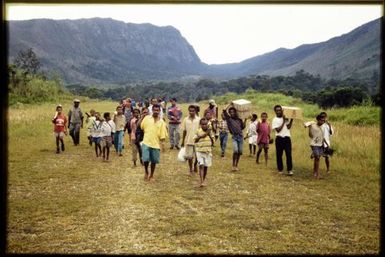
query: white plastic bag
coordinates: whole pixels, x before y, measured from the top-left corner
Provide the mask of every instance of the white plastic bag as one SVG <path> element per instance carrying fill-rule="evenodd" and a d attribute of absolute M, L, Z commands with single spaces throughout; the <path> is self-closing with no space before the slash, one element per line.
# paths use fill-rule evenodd
<path fill-rule="evenodd" d="M 185 156 L 186 152 L 186 148 L 184 147 L 182 147 L 179 152 L 178 155 L 177 159 L 179 160 L 177 161 L 184 162 L 186 161 Z"/>

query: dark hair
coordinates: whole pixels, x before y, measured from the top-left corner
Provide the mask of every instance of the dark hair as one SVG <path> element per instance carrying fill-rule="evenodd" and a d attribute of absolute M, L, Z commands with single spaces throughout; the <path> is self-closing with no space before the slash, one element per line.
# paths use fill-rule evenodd
<path fill-rule="evenodd" d="M 320 114 L 316 116 L 317 121 L 322 119 L 324 116 Z"/>
<path fill-rule="evenodd" d="M 237 112 L 237 111 L 235 107 L 230 107 L 228 110 L 228 111 L 233 110 L 236 112 Z"/>
<path fill-rule="evenodd" d="M 327 113 L 325 112 L 321 112 L 320 115 L 325 116 L 327 116 Z"/>
<path fill-rule="evenodd" d="M 252 114 L 252 117 L 256 119 L 258 118 L 257 114 Z"/>
<path fill-rule="evenodd" d="M 201 118 L 199 123 L 202 124 L 202 121 L 204 121 L 208 122 L 208 119 L 207 119 L 203 117 L 204 118 Z"/>
<path fill-rule="evenodd" d="M 262 112 L 261 115 L 262 117 L 262 115 L 266 115 L 267 117 L 267 113 L 266 112 Z"/>
<path fill-rule="evenodd" d="M 140 113 L 140 110 L 138 108 L 134 108 L 133 111 L 133 112 L 138 111 L 136 112 Z"/>
<path fill-rule="evenodd" d="M 277 108 L 281 108 L 282 110 L 282 106 L 280 105 L 275 105 L 274 108 L 274 112 Z"/>
<path fill-rule="evenodd" d="M 194 105 L 189 105 L 188 110 L 193 109 L 196 111 L 196 106 Z"/>
<path fill-rule="evenodd" d="M 152 109 L 157 108 L 160 110 L 160 105 L 158 104 L 154 104 L 152 107 Z"/>
<path fill-rule="evenodd" d="M 109 112 L 105 112 L 103 115 L 103 116 L 106 120 L 107 117 L 110 117 L 110 113 Z"/>
<path fill-rule="evenodd" d="M 122 109 L 124 108 L 120 105 L 119 105 L 115 108 L 117 109 L 121 108 Z"/>
<path fill-rule="evenodd" d="M 171 100 L 177 102 L 177 99 L 174 97 L 175 98 L 171 98 Z"/>

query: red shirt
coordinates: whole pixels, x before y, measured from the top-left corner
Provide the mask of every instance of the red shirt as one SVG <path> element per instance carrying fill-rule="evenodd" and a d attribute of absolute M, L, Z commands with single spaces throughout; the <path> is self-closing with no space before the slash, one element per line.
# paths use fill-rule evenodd
<path fill-rule="evenodd" d="M 54 132 L 63 132 L 65 131 L 65 127 L 67 123 L 67 119 L 65 115 L 64 114 L 60 114 L 55 118 L 53 119 L 54 127 Z"/>

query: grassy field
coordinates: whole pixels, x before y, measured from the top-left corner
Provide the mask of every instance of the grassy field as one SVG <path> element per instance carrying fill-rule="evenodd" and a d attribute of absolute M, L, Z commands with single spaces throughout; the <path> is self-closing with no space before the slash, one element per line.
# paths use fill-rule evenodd
<path fill-rule="evenodd" d="M 225 159 L 220 158 L 218 141 L 214 151 L 213 165 L 208 172 L 208 187 L 198 188 L 199 175 L 188 178 L 188 164 L 176 162 L 177 151 L 167 149 L 161 156 L 161 164 L 157 166 L 154 182 L 143 182 L 143 167 L 133 168 L 130 159 L 130 150 L 126 134 L 124 156 L 118 158 L 113 150 L 109 164 L 96 157 L 94 151 L 86 141 L 86 131 L 82 130 L 80 147 L 73 146 L 70 137 L 66 137 L 66 151 L 57 156 L 52 131 L 51 117 L 54 113 L 55 104 L 46 104 L 38 106 L 21 106 L 9 109 L 9 129 L 7 253 L 77 253 L 140 254 L 167 253 L 283 254 L 287 253 L 318 254 L 378 254 L 380 247 L 380 131 L 379 122 L 373 125 L 355 126 L 340 117 L 346 112 L 338 110 L 329 110 L 330 119 L 336 130 L 332 143 L 337 150 L 331 161 L 331 174 L 325 174 L 325 165 L 321 165 L 322 180 L 313 180 L 308 133 L 299 121 L 295 121 L 292 130 L 294 176 L 278 175 L 275 166 L 275 146 L 271 146 L 268 166 L 256 165 L 254 157 L 249 157 L 246 143 L 240 163 L 240 173 L 231 173 L 231 141 L 229 140 Z M 316 106 L 306 105 L 297 100 L 277 95 L 247 93 L 242 96 L 229 95 L 216 98 L 221 107 L 231 99 L 243 97 L 253 101 L 256 112 L 268 111 L 270 121 L 273 117 L 272 108 L 275 103 L 300 106 L 304 109 L 306 121 L 320 111 Z M 81 106 L 85 112 L 94 107 L 98 112 L 114 111 L 116 102 L 82 101 Z M 374 117 L 379 119 L 379 109 L 372 108 Z M 66 101 L 63 105 L 66 113 L 72 104 Z M 187 103 L 182 107 L 186 115 Z"/>

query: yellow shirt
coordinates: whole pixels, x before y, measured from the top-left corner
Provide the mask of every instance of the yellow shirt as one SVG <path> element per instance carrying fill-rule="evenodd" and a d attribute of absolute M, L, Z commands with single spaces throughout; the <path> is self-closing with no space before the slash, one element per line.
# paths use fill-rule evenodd
<path fill-rule="evenodd" d="M 143 141 L 142 143 L 152 148 L 160 149 L 160 140 L 164 139 L 168 136 L 167 133 L 166 125 L 163 119 L 159 119 L 156 123 L 153 117 L 154 116 L 147 115 L 143 120 L 141 124 L 141 128 L 142 128 L 144 132 L 144 136 Z"/>
<path fill-rule="evenodd" d="M 210 153 L 212 150 L 212 143 L 208 134 L 206 137 L 202 138 L 200 138 L 198 142 L 195 143 L 195 148 L 196 152 Z M 194 137 L 195 140 L 198 136 L 200 136 L 207 132 L 204 132 L 201 128 L 199 128 Z"/>

